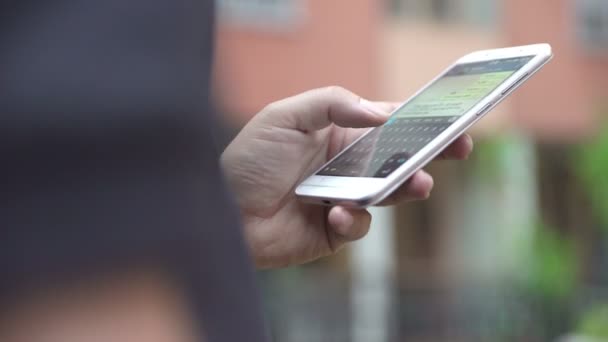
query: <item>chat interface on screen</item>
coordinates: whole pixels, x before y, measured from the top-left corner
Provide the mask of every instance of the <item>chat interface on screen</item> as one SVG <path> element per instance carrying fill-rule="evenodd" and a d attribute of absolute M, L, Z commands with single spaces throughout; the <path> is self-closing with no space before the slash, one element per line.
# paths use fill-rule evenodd
<path fill-rule="evenodd" d="M 430 86 L 393 114 L 386 124 L 373 130 L 317 174 L 325 176 L 360 177 L 371 177 L 382 178 L 387 177 L 446 129 L 453 123 L 491 93 L 502 83 L 531 60 L 534 56 L 528 56 L 457 65 Z"/>

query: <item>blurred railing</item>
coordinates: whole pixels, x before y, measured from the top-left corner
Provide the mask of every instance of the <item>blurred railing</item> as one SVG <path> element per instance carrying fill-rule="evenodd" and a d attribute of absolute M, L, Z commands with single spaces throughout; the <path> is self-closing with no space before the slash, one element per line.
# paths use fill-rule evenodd
<path fill-rule="evenodd" d="M 608 303 L 608 287 L 582 288 L 574 299 L 561 301 L 542 297 L 514 287 L 502 287 L 498 284 L 479 284 L 468 288 L 421 289 L 400 289 L 396 294 L 396 299 L 391 310 L 391 337 L 389 342 L 406 341 L 554 341 L 577 331 L 578 317 L 583 316 L 588 308 L 598 303 Z M 344 277 L 339 276 L 331 269 L 294 271 L 293 280 L 275 280 L 273 275 L 264 277 L 264 295 L 269 323 L 274 340 L 278 342 L 332 342 L 351 341 L 351 318 L 348 287 Z M 368 288 L 369 293 L 374 293 L 376 289 Z M 369 329 L 382 328 L 369 325 Z M 284 274 L 278 278 L 292 277 Z"/>

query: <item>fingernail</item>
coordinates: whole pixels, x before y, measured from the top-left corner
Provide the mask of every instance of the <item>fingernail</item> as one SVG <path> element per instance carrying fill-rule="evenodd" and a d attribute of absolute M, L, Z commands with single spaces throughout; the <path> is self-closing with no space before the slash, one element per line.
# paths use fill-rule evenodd
<path fill-rule="evenodd" d="M 466 160 L 467 160 L 470 158 L 470 154 L 472 151 L 474 147 L 474 142 L 471 136 L 467 134 L 465 134 L 465 136 L 466 144 L 468 145 L 467 148 L 468 149 L 461 159 Z"/>
<path fill-rule="evenodd" d="M 429 199 L 431 195 L 434 185 L 434 181 L 433 177 L 429 174 L 425 172 L 422 172 L 421 175 L 425 180 L 423 181 L 430 183 L 430 185 L 427 191 L 424 193 L 422 198 L 425 199 Z"/>
<path fill-rule="evenodd" d="M 342 217 L 344 227 L 346 227 L 351 228 L 354 224 L 354 218 L 349 213 L 345 212 L 343 214 L 343 219 Z"/>
<path fill-rule="evenodd" d="M 429 190 L 424 196 L 423 198 L 426 200 L 427 200 L 431 197 L 432 193 L 432 190 Z"/>
<path fill-rule="evenodd" d="M 390 114 L 372 102 L 365 99 L 361 99 L 360 102 L 361 107 L 362 107 L 369 112 L 375 115 L 380 116 L 384 118 L 388 117 Z"/>
<path fill-rule="evenodd" d="M 472 136 L 471 136 L 467 134 L 467 139 L 471 150 L 473 150 L 475 146 L 474 140 L 473 140 Z"/>
<path fill-rule="evenodd" d="M 339 215 L 338 224 L 335 228 L 335 232 L 340 235 L 343 236 L 348 236 L 348 234 L 350 230 L 354 224 L 354 220 L 352 216 L 344 209 L 339 210 Z"/>

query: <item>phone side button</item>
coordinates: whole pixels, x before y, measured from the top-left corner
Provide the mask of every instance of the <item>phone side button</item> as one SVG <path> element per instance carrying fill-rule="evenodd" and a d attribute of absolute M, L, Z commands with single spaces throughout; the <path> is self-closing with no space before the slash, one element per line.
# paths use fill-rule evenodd
<path fill-rule="evenodd" d="M 493 103 L 489 103 L 481 109 L 477 114 L 477 116 L 481 116 L 485 114 L 493 105 Z"/>
<path fill-rule="evenodd" d="M 507 95 L 524 81 L 529 75 L 529 73 L 526 73 L 523 75 L 518 79 L 509 87 L 501 93 L 501 96 L 503 96 Z"/>

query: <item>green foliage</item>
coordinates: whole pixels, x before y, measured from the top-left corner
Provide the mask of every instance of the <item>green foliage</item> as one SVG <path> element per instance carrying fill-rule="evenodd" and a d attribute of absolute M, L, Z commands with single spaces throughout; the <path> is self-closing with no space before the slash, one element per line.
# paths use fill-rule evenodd
<path fill-rule="evenodd" d="M 488 180 L 492 181 L 496 177 L 501 174 L 505 166 L 503 161 L 510 147 L 508 137 L 495 137 L 493 138 L 480 141 L 476 143 L 474 156 L 478 170 L 480 171 L 480 175 Z"/>
<path fill-rule="evenodd" d="M 604 227 L 608 232 L 608 128 L 603 133 L 579 149 L 577 149 L 577 159 L 574 164 L 581 179 L 591 199 L 593 210 Z"/>
<path fill-rule="evenodd" d="M 605 340 L 603 339 L 608 339 L 608 304 L 595 308 L 584 316 L 579 325 L 578 332 L 587 337 L 595 338 Z"/>
<path fill-rule="evenodd" d="M 540 223 L 535 226 L 531 244 L 526 241 L 522 241 L 521 246 L 522 250 L 513 252 L 522 254 L 526 263 L 524 277 L 517 282 L 523 281 L 522 285 L 532 294 L 550 300 L 567 300 L 575 293 L 577 285 L 577 277 L 579 261 L 573 242 L 567 237 L 562 235 L 555 229 Z M 504 171 L 510 167 L 509 163 L 511 159 L 507 156 L 512 152 L 514 142 L 513 137 L 499 136 L 484 141 L 476 146 L 476 165 L 482 177 L 487 181 L 496 181 Z M 608 138 L 607 140 L 605 156 L 608 156 Z M 605 188 L 608 192 L 608 182 Z M 608 171 L 608 160 L 606 170 Z M 608 177 L 603 177 L 608 181 Z"/>
<path fill-rule="evenodd" d="M 563 299 L 567 299 L 574 293 L 577 283 L 577 273 L 578 259 L 572 242 L 555 231 L 544 226 L 540 225 L 537 229 L 532 246 L 529 264 L 529 273 L 527 285 L 532 292 L 546 298 Z"/>

